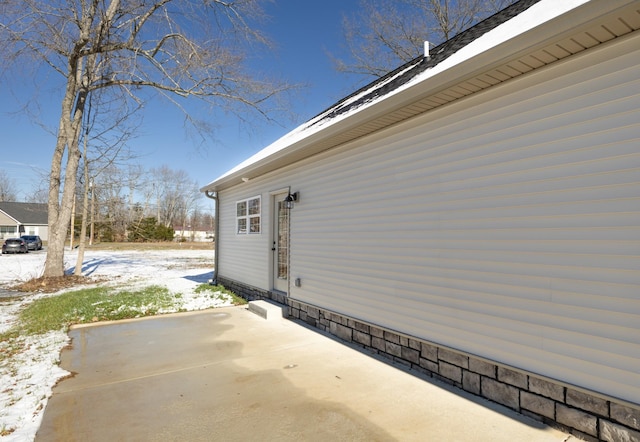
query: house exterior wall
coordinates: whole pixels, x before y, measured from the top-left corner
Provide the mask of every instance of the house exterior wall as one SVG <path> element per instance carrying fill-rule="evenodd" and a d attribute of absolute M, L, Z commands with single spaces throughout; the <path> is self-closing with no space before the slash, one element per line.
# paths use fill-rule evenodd
<path fill-rule="evenodd" d="M 11 218 L 1 211 L 0 212 L 0 239 L 8 238 L 11 237 L 15 237 L 17 234 L 17 225 L 16 221 Z"/>
<path fill-rule="evenodd" d="M 190 230 L 174 230 L 174 240 L 179 241 L 185 240 L 183 241 L 205 242 L 209 242 L 213 241 L 214 237 L 213 231 L 194 230 Z"/>
<path fill-rule="evenodd" d="M 14 220 L 1 211 L 0 212 L 0 225 L 14 225 L 16 224 L 15 220 Z"/>
<path fill-rule="evenodd" d="M 48 241 L 48 226 L 37 225 L 33 225 L 27 224 L 23 225 L 24 232 L 18 232 L 19 226 L 14 222 L 13 224 L 0 221 L 0 239 L 12 238 L 17 237 L 23 235 L 37 235 L 41 237 L 42 241 Z"/>
<path fill-rule="evenodd" d="M 24 235 L 39 235 L 42 241 L 48 241 L 48 226 L 44 225 L 38 225 L 24 224 Z"/>
<path fill-rule="evenodd" d="M 36 217 L 38 220 L 44 218 L 44 223 L 38 221 L 31 216 L 28 218 L 23 218 L 24 214 L 22 210 L 18 210 L 14 213 L 8 209 L 0 209 L 0 239 L 17 237 L 23 235 L 39 235 L 43 241 L 48 241 L 48 226 L 46 223 L 46 212 L 41 216 Z M 30 203 L 15 203 L 3 203 L 3 208 L 6 204 L 11 206 L 20 205 L 30 206 Z"/>
<path fill-rule="evenodd" d="M 47 242 L 48 240 L 48 225 L 41 225 L 39 226 L 35 226 L 37 229 L 38 234 L 41 238 L 41 240 Z"/>
<path fill-rule="evenodd" d="M 218 275 L 223 275 L 228 278 L 265 289 L 270 289 L 270 278 L 269 267 L 271 247 L 270 219 L 271 215 L 269 187 L 268 181 L 259 179 L 228 190 L 220 193 L 219 198 L 219 236 L 218 252 L 222 258 L 218 263 L 219 269 Z M 256 196 L 261 196 L 261 234 L 236 234 L 236 202 Z"/>
<path fill-rule="evenodd" d="M 263 219 L 263 234 L 252 238 L 233 235 L 234 200 L 261 194 L 264 202 L 270 190 L 286 186 L 302 194 L 291 214 L 291 277 L 301 279 L 301 287 L 290 286 L 288 303 L 300 311 L 328 312 L 322 316 L 328 330 L 353 342 L 353 333 L 342 329 L 350 321 L 410 339 L 481 361 L 526 372 L 517 396 L 519 410 L 524 396 L 542 410 L 548 404 L 529 389 L 530 379 L 557 380 L 563 397 L 552 405 L 554 422 L 576 422 L 582 435 L 608 440 L 597 419 L 605 413 L 574 406 L 566 400 L 584 391 L 596 392 L 590 398 L 601 397 L 608 417 L 612 409 L 629 406 L 627 434 L 637 438 L 640 389 L 640 155 L 638 145 L 640 130 L 640 49 L 637 33 L 443 107 L 403 124 L 314 157 L 221 193 L 220 274 L 224 278 L 269 291 L 269 216 Z M 444 359 L 449 374 L 465 368 Z M 512 389 L 495 384 L 495 390 L 510 393 Z M 481 373 L 473 370 L 468 383 Z"/>

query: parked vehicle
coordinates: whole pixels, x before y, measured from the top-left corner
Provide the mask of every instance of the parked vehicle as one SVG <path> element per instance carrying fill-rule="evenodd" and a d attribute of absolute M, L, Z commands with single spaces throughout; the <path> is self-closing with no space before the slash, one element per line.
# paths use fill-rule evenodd
<path fill-rule="evenodd" d="M 40 237 L 36 235 L 24 235 L 20 237 L 26 242 L 26 243 L 29 250 L 41 250 L 42 248 L 42 241 Z"/>
<path fill-rule="evenodd" d="M 13 253 L 28 253 L 28 249 L 27 244 L 24 239 L 20 238 L 10 238 L 6 239 L 2 247 L 2 254 Z"/>

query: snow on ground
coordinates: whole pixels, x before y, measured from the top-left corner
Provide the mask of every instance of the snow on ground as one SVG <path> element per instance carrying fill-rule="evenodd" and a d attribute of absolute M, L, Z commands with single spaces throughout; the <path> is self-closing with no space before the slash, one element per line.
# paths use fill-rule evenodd
<path fill-rule="evenodd" d="M 211 292 L 201 295 L 194 293 L 194 288 L 212 278 L 213 250 L 163 250 L 125 251 L 99 251 L 87 250 L 84 257 L 83 275 L 100 280 L 99 284 L 135 289 L 150 285 L 165 285 L 172 293 L 181 293 L 180 305 L 176 305 L 174 311 L 185 310 L 192 311 L 232 304 L 230 300 L 224 301 L 210 296 Z M 0 363 L 0 441 L 33 441 L 40 425 L 46 404 L 54 385 L 69 373 L 58 366 L 60 351 L 68 342 L 68 336 L 61 330 L 44 335 L 20 337 L 21 351 L 7 363 Z M 5 289 L 16 284 L 42 275 L 46 256 L 43 251 L 20 255 L 0 255 L 0 298 L 9 294 Z M 56 294 L 35 294 L 0 302 L 0 332 L 8 331 L 15 322 L 19 311 L 35 299 Z M 67 251 L 65 258 L 65 268 L 73 272 L 78 251 Z M 0 352 L 5 351 L 7 343 L 0 342 Z"/>

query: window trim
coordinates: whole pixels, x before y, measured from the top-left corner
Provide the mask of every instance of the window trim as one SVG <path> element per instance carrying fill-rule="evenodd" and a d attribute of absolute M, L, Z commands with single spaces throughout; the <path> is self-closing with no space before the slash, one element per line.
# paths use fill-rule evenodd
<path fill-rule="evenodd" d="M 261 195 L 257 195 L 245 199 L 236 201 L 236 224 L 235 222 L 236 235 L 258 235 L 262 234 L 262 224 L 261 226 L 262 208 Z M 239 214 L 239 205 L 244 204 L 244 214 Z M 257 212 L 251 213 L 252 209 L 255 210 L 256 206 L 252 206 L 251 203 L 257 200 Z M 240 229 L 241 221 L 244 221 L 244 229 Z M 257 231 L 252 231 L 252 225 L 257 227 Z M 253 220 L 255 224 L 251 224 Z M 255 222 L 257 219 L 257 225 Z"/>

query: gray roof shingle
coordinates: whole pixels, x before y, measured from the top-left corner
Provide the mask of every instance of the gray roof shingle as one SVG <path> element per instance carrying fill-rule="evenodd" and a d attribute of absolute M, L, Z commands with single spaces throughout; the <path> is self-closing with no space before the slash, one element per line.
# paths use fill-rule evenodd
<path fill-rule="evenodd" d="M 375 100 L 400 87 L 424 71 L 437 65 L 458 51 L 486 33 L 523 12 L 541 0 L 520 0 L 494 14 L 432 49 L 428 58 L 421 55 L 390 72 L 384 76 L 370 83 L 344 98 L 326 110 L 320 113 L 315 117 L 323 116 L 317 120 L 311 119 L 312 125 L 333 118 L 369 102 Z M 364 92 L 370 90 L 369 94 Z"/>
<path fill-rule="evenodd" d="M 0 202 L 0 210 L 16 220 L 21 224 L 40 225 L 48 225 L 48 215 L 47 204 L 37 203 L 5 202 Z"/>

